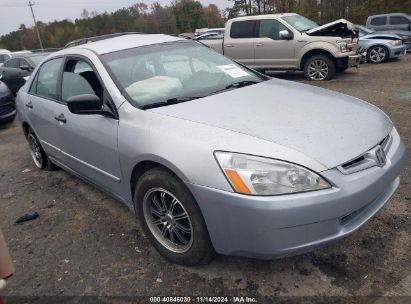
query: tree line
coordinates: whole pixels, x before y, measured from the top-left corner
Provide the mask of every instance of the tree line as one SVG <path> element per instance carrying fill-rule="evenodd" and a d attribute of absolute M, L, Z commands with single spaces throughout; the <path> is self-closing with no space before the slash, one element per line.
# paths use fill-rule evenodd
<path fill-rule="evenodd" d="M 98 14 L 94 11 L 89 12 L 85 10 L 81 13 L 81 17 L 73 21 L 68 20 L 49 22 L 51 23 L 36 22 L 45 48 L 58 48 L 62 47 L 70 41 L 81 38 L 119 32 L 135 32 L 154 33 L 177 34 L 185 32 L 194 32 L 196 28 L 209 27 L 220 27 L 224 26 L 224 20 L 220 10 L 216 5 L 212 4 L 204 7 L 199 1 L 191 0 L 176 0 L 168 6 L 163 6 L 157 2 L 150 5 L 150 6 L 143 2 L 137 3 L 127 8 L 123 8 L 111 13 L 106 13 Z M 22 24 L 19 29 L 10 33 L 0 37 L 0 48 L 5 48 L 11 50 L 40 49 L 34 26 L 30 27 Z"/>
<path fill-rule="evenodd" d="M 228 0 L 234 3 L 232 7 L 227 9 L 227 17 L 232 18 L 241 15 L 251 15 L 276 13 L 295 12 L 305 16 L 321 24 L 324 24 L 342 18 L 350 20 L 351 22 L 364 24 L 368 16 L 377 14 L 397 12 L 407 13 L 411 14 L 411 0 Z"/>
<path fill-rule="evenodd" d="M 242 15 L 250 15 L 289 12 L 296 12 L 322 24 L 341 18 L 344 18 L 356 23 L 364 24 L 368 16 L 381 13 L 400 12 L 411 13 L 411 0 L 231 0 L 232 6 L 222 11 L 214 4 L 204 6 L 197 0 L 174 0 L 169 6 L 163 6 L 157 2 L 151 5 L 141 2 L 127 8 L 123 8 L 111 13 L 98 14 L 94 11 L 89 12 L 83 9 L 81 17 L 72 21 L 66 20 L 47 23 L 39 22 L 37 24 L 45 48 L 58 48 L 63 46 L 68 42 L 80 38 L 119 32 L 135 32 L 154 33 L 177 34 L 185 32 L 194 32 L 196 28 L 210 27 L 222 27 L 227 19 Z M 10 50 L 39 49 L 39 44 L 34 27 L 28 27 L 22 23 L 19 29 L 8 34 L 0 37 L 0 48 L 6 48 Z"/>

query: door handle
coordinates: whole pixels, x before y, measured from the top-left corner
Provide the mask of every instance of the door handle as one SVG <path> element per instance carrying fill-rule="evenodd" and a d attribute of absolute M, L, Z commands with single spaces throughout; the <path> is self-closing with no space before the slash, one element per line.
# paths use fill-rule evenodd
<path fill-rule="evenodd" d="M 64 123 L 68 122 L 67 121 L 65 117 L 64 114 L 61 113 L 60 115 L 55 117 L 55 119 L 59 122 Z"/>
<path fill-rule="evenodd" d="M 26 107 L 30 109 L 34 108 L 33 107 L 33 103 L 30 101 L 24 105 L 26 106 Z"/>
<path fill-rule="evenodd" d="M 225 47 L 234 47 L 234 45 L 230 44 L 226 44 Z"/>
<path fill-rule="evenodd" d="M 261 43 L 256 43 L 255 46 L 263 46 L 265 44 Z"/>

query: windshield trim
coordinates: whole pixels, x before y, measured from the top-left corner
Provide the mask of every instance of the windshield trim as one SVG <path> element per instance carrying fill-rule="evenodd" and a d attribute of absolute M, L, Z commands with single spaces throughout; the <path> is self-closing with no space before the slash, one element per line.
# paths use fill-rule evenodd
<path fill-rule="evenodd" d="M 144 108 L 149 105 L 142 105 L 137 102 L 131 97 L 115 75 L 104 58 L 105 55 L 112 54 L 123 51 L 137 49 L 159 45 L 164 45 L 180 43 L 188 43 L 186 44 L 195 43 L 201 47 L 205 47 L 201 42 L 193 40 L 180 40 L 176 41 L 171 41 L 141 46 L 119 50 L 112 52 L 101 54 L 95 53 L 104 67 L 107 72 L 119 91 L 132 106 L 141 110 L 147 110 Z M 261 81 L 265 81 L 271 78 L 244 65 L 230 58 L 230 60 L 239 65 L 257 77 L 261 79 Z M 224 56 L 217 52 L 213 49 L 207 47 L 209 50 L 214 52 L 222 56 Z M 200 99 L 210 95 L 206 95 L 201 97 L 197 99 Z M 222 91 L 215 94 L 224 93 L 225 90 Z"/>

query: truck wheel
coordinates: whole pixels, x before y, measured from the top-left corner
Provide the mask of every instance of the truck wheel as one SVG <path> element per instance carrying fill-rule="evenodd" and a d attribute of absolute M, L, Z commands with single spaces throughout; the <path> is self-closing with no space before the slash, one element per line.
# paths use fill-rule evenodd
<path fill-rule="evenodd" d="M 158 167 L 148 171 L 141 176 L 136 186 L 134 200 L 135 209 L 140 221 L 143 230 L 145 234 L 157 251 L 166 258 L 176 263 L 187 266 L 205 264 L 209 263 L 213 258 L 215 254 L 205 223 L 199 208 L 194 198 L 183 183 L 175 176 L 171 173 L 163 168 Z"/>
<path fill-rule="evenodd" d="M 388 60 L 388 55 L 389 53 L 387 48 L 383 46 L 378 46 L 378 45 L 370 48 L 367 52 L 367 61 L 374 64 L 382 63 Z"/>
<path fill-rule="evenodd" d="M 314 81 L 320 81 L 329 80 L 333 78 L 336 72 L 336 66 L 332 59 L 325 55 L 314 55 L 307 60 L 304 65 L 304 74 L 307 80 Z"/>

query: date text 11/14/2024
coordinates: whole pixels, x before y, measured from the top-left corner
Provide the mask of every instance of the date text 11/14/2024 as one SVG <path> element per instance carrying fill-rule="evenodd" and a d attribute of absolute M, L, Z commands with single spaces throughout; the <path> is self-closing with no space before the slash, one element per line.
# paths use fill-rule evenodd
<path fill-rule="evenodd" d="M 150 303 L 259 303 L 255 297 L 239 296 L 228 297 L 222 296 L 200 296 L 192 297 L 188 296 L 178 297 L 170 297 L 164 296 L 166 297 L 157 296 L 159 297 L 150 297 Z"/>

